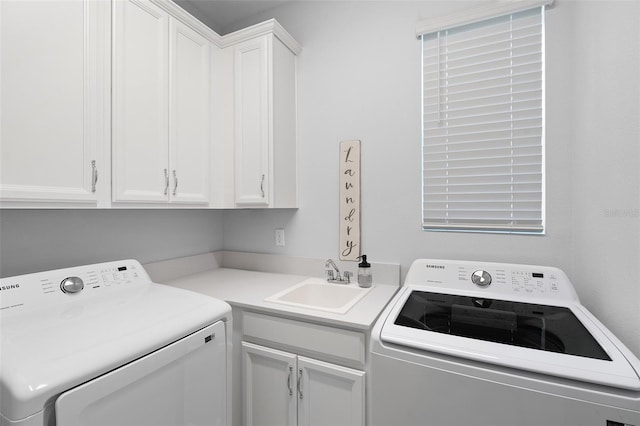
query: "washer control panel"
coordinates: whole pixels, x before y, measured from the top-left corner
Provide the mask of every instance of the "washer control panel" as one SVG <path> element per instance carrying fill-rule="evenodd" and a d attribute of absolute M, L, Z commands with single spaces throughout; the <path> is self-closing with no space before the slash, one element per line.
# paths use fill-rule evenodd
<path fill-rule="evenodd" d="M 63 293 L 76 293 L 84 289 L 84 281 L 79 277 L 68 277 L 62 280 L 60 287 Z"/>
<path fill-rule="evenodd" d="M 480 287 L 486 287 L 490 285 L 492 281 L 492 277 L 491 277 L 490 273 L 484 270 L 478 270 L 474 272 L 473 272 L 471 276 L 471 279 L 473 283 Z"/>
<path fill-rule="evenodd" d="M 577 300 L 577 296 L 573 287 L 566 275 L 559 269 L 551 267 L 515 264 L 495 263 L 479 263 L 475 262 L 419 259 L 413 263 L 407 274 L 405 284 L 420 285 L 480 293 L 489 297 L 502 297 L 515 296 L 529 298 L 546 298 L 570 300 Z"/>
<path fill-rule="evenodd" d="M 5 278 L 0 279 L 0 313 L 21 307 L 30 306 L 35 307 L 43 305 L 51 305 L 100 295 L 108 292 L 127 291 L 133 286 L 150 283 L 150 279 L 141 264 L 135 260 L 125 260 L 50 271 Z"/>

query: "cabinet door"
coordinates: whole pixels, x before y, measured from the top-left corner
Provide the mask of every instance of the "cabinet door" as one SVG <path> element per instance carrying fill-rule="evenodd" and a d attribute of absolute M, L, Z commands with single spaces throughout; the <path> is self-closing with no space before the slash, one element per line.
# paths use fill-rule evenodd
<path fill-rule="evenodd" d="M 248 343 L 242 341 L 243 375 L 243 405 L 244 425 L 249 426 L 255 425 L 290 426 L 296 426 L 296 397 L 297 393 L 296 380 L 296 355 Z"/>
<path fill-rule="evenodd" d="M 238 44 L 234 49 L 234 74 L 235 84 L 234 88 L 235 116 L 235 147 L 236 167 L 235 182 L 236 204 L 250 206 L 268 206 L 270 201 L 270 179 L 269 102 L 269 68 L 268 35 Z"/>
<path fill-rule="evenodd" d="M 168 14 L 147 0 L 114 0 L 113 93 L 113 201 L 167 202 L 169 198 L 168 123 L 168 40 Z"/>
<path fill-rule="evenodd" d="M 170 66 L 170 117 L 171 129 L 170 146 L 171 198 L 172 202 L 195 203 L 208 203 L 209 193 L 209 179 L 210 109 L 210 45 L 207 39 L 177 20 L 171 19 L 170 24 Z"/>
<path fill-rule="evenodd" d="M 364 372 L 300 356 L 298 356 L 298 374 L 302 374 L 298 391 L 298 422 L 299 426 L 316 425 L 346 425 L 357 426 L 364 425 L 365 414 Z"/>
<path fill-rule="evenodd" d="M 0 1 L 0 196 L 1 200 L 97 202 L 94 167 L 105 167 L 99 151 L 101 145 L 108 143 L 107 135 L 108 101 L 107 97 L 108 71 L 109 4 L 103 1 L 86 0 L 82 1 Z"/>

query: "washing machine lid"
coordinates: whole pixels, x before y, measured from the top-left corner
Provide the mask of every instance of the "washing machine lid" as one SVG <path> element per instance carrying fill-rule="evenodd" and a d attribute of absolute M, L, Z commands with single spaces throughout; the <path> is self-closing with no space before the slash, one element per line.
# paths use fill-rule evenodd
<path fill-rule="evenodd" d="M 438 293 L 413 289 L 395 320 L 394 324 L 416 329 L 508 345 L 610 361 L 612 360 L 569 308 L 504 300 Z"/>
<path fill-rule="evenodd" d="M 152 282 L 140 264 L 134 260 L 127 260 L 0 279 L 0 413 L 6 418 L 16 421 L 38 413 L 58 394 L 172 343 L 217 321 L 230 319 L 230 306 L 224 302 L 202 295 Z M 82 284 L 77 280 L 63 281 L 70 277 L 80 278 Z M 61 290 L 67 284 L 67 293 Z"/>
<path fill-rule="evenodd" d="M 381 341 L 420 350 L 439 353 L 534 372 L 636 391 L 640 390 L 640 361 L 582 305 L 566 275 L 557 269 L 532 266 L 463 262 L 422 260 L 414 262 L 403 288 L 392 301 L 392 308 L 383 325 L 380 336 Z"/>

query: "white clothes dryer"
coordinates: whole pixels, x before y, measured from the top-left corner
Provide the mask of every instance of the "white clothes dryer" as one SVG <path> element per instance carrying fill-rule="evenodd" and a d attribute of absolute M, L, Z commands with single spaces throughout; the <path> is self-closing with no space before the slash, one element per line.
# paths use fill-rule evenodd
<path fill-rule="evenodd" d="M 138 261 L 124 260 L 11 277 L 0 279 L 0 426 L 61 426 L 228 425 L 230 421 L 230 361 L 231 309 L 225 302 L 202 295 L 152 282 Z"/>
<path fill-rule="evenodd" d="M 600 322 L 581 304 L 571 283 L 565 274 L 557 268 L 523 265 L 419 259 L 411 265 L 404 284 L 379 318 L 372 332 L 372 380 L 370 404 L 371 424 L 382 426 L 433 425 L 486 426 L 592 426 L 640 426 L 640 361 Z"/>

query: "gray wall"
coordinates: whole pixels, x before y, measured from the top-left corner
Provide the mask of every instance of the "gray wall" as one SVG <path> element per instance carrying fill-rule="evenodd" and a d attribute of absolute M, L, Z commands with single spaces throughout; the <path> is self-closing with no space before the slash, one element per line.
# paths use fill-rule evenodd
<path fill-rule="evenodd" d="M 4 277 L 65 267 L 130 258 L 135 258 L 143 263 L 157 261 L 215 251 L 222 249 L 222 212 L 202 210 L 5 210 L 0 210 L 0 276 Z"/>
<path fill-rule="evenodd" d="M 574 57 L 572 115 L 573 128 L 572 181 L 573 237 L 570 249 L 573 254 L 573 277 L 584 304 L 623 340 L 640 357 L 640 68 L 640 1 L 576 2 L 573 15 L 574 35 L 573 49 L 567 53 Z"/>

